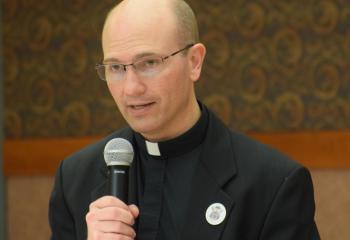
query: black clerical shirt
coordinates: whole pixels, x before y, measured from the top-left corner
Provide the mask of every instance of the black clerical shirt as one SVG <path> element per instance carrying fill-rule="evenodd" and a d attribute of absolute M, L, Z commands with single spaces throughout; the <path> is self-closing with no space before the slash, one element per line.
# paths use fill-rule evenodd
<path fill-rule="evenodd" d="M 136 173 L 135 189 L 140 212 L 137 222 L 137 240 L 179 240 L 187 213 L 191 209 L 187 209 L 191 191 L 192 181 L 196 168 L 201 150 L 201 145 L 205 137 L 208 124 L 208 113 L 206 108 L 201 106 L 202 113 L 200 118 L 192 128 L 177 138 L 168 141 L 156 143 L 148 142 L 139 134 L 135 133 L 135 137 L 137 145 L 137 153 L 136 160 L 138 161 Z"/>

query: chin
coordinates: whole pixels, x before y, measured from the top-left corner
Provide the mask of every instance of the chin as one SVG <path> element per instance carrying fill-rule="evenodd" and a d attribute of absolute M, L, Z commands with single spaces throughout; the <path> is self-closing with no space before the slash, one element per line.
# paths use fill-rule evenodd
<path fill-rule="evenodd" d="M 136 132 L 140 133 L 141 135 L 146 136 L 152 135 L 152 133 L 156 132 L 157 126 L 156 128 L 155 124 L 149 124 L 141 123 L 137 122 L 139 123 L 131 123 L 129 124 L 132 129 Z"/>

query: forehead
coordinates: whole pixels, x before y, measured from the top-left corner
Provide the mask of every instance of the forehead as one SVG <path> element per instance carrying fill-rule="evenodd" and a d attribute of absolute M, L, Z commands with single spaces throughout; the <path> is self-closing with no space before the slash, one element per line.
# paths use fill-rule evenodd
<path fill-rule="evenodd" d="M 139 54 L 145 51 L 150 52 L 160 52 L 163 50 L 171 48 L 177 43 L 177 28 L 174 16 L 168 8 L 155 8 L 149 9 L 148 5 L 144 6 L 140 6 L 124 7 L 113 10 L 107 19 L 104 28 L 102 38 L 102 44 L 105 58 L 117 53 L 121 55 L 125 53 L 132 54 Z"/>

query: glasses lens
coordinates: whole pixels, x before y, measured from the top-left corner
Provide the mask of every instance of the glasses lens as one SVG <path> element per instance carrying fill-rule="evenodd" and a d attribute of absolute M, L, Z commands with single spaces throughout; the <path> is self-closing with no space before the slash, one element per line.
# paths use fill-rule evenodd
<path fill-rule="evenodd" d="M 100 79 L 106 81 L 105 72 L 105 66 L 103 65 L 96 65 L 96 68 L 95 66 L 98 75 Z"/>
<path fill-rule="evenodd" d="M 124 71 L 124 66 L 120 64 L 108 64 L 107 66 L 106 64 L 105 76 L 106 74 L 106 79 L 112 81 L 117 81 L 121 80 L 124 76 L 125 70 Z"/>
<path fill-rule="evenodd" d="M 158 56 L 152 56 L 154 57 L 149 57 L 141 59 L 134 63 L 134 66 L 138 73 L 144 76 L 151 76 L 158 73 L 163 69 L 164 63 L 162 58 Z"/>
<path fill-rule="evenodd" d="M 96 65 L 96 69 L 98 74 L 100 78 L 101 79 L 105 81 L 117 81 L 123 78 L 124 74 L 124 69 L 123 65 L 117 64 L 104 64 L 106 65 L 100 64 L 102 65 Z"/>

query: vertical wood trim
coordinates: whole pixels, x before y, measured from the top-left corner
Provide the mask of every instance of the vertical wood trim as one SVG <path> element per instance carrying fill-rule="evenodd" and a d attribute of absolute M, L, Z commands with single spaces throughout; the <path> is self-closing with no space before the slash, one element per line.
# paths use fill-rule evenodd
<path fill-rule="evenodd" d="M 3 22 L 0 22 L 0 240 L 5 240 L 7 236 L 5 217 L 6 213 L 5 204 L 5 184 L 3 170 L 3 162 L 4 164 L 3 155 L 3 145 L 4 135 L 3 131 L 4 127 L 3 120 L 4 107 L 3 102 L 4 104 L 3 98 L 4 94 L 3 93 L 4 78 L 3 67 L 3 61 L 4 61 L 3 57 L 2 26 Z M 2 19 L 2 4 L 0 4 L 0 19 Z"/>

